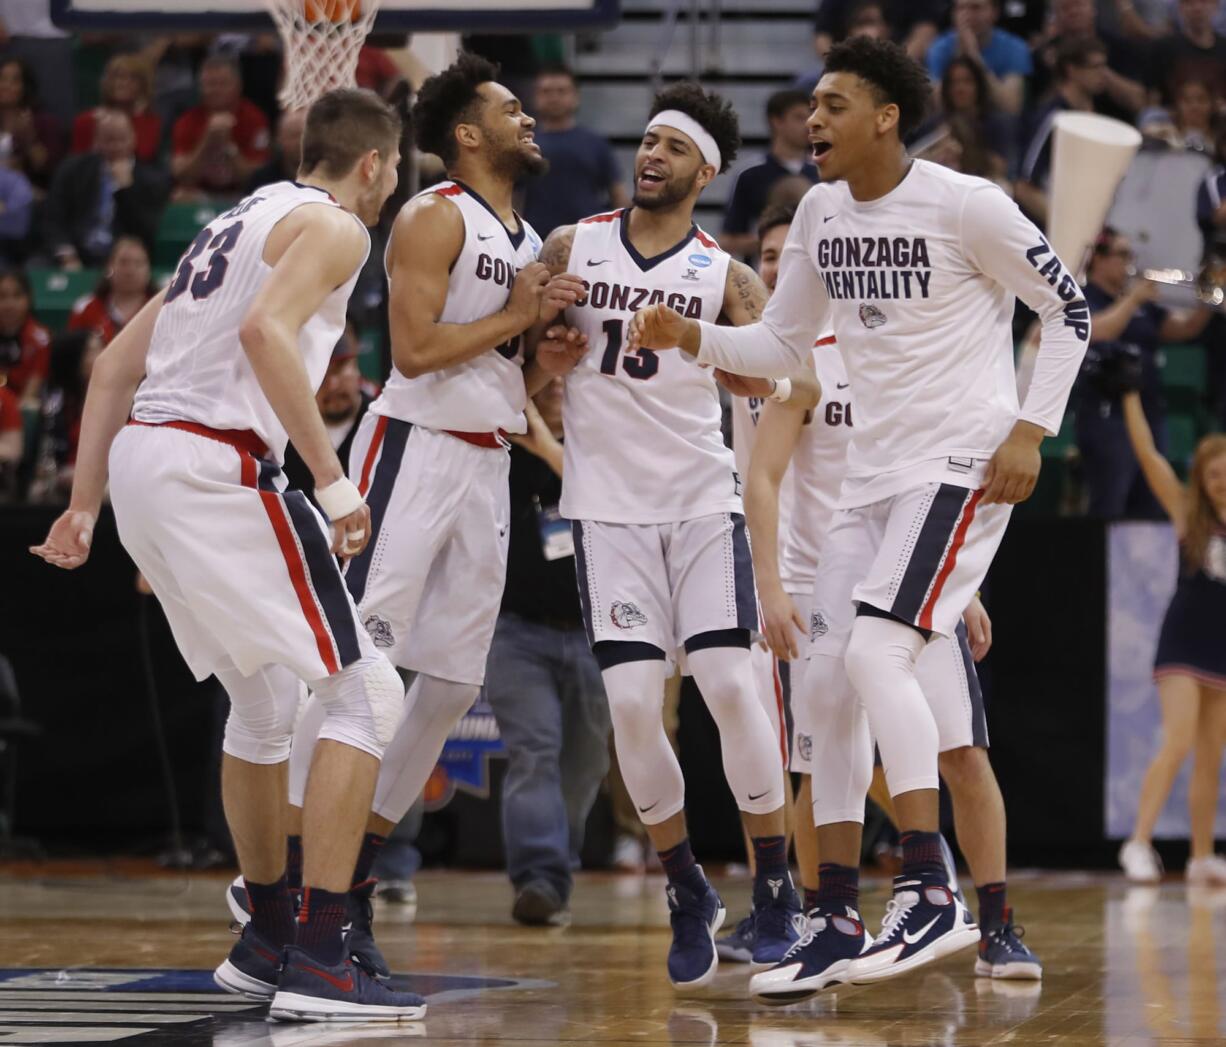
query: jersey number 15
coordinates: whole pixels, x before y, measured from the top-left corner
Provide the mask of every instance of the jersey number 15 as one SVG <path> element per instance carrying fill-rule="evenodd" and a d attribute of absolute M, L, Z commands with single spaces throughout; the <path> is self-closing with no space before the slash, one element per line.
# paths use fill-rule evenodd
<path fill-rule="evenodd" d="M 600 370 L 603 375 L 616 375 L 618 359 L 621 355 L 624 336 L 624 321 L 617 319 L 610 319 L 603 322 L 602 329 L 607 338 L 606 347 L 601 360 Z M 622 360 L 622 368 L 631 378 L 643 380 L 650 379 L 659 371 L 659 358 L 656 352 L 649 349 L 641 348 L 636 352 L 625 356 Z"/>

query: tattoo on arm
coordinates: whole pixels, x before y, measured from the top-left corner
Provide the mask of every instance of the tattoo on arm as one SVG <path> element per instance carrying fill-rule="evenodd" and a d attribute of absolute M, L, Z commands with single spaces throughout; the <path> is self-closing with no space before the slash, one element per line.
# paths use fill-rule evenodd
<path fill-rule="evenodd" d="M 555 228 L 547 237 L 542 247 L 538 260 L 549 268 L 551 275 L 556 275 L 566 272 L 574 237 L 575 228 L 572 224 Z"/>
<path fill-rule="evenodd" d="M 730 265 L 724 304 L 724 312 L 733 325 L 740 326 L 760 321 L 769 293 L 762 281 L 750 267 L 740 261 L 733 261 Z"/>

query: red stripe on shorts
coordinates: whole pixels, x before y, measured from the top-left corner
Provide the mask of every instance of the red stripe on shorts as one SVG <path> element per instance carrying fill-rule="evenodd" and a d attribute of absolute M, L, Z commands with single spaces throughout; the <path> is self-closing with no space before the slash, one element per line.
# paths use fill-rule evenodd
<path fill-rule="evenodd" d="M 928 598 L 921 609 L 918 624 L 921 628 L 932 629 L 932 615 L 945 583 L 952 572 L 956 563 L 957 555 L 964 543 L 967 532 L 975 514 L 976 507 L 984 492 L 982 488 L 972 492 L 963 508 L 944 562 L 938 574 Z"/>
<path fill-rule="evenodd" d="M 257 481 L 257 461 L 244 454 L 241 458 L 241 477 L 243 485 L 257 491 L 260 497 L 273 528 L 304 616 L 316 640 L 319 652 L 329 676 L 340 669 L 331 638 L 307 581 L 305 566 L 281 502 L 276 492 L 259 489 Z"/>
<path fill-rule="evenodd" d="M 375 430 L 362 467 L 359 486 L 359 492 L 364 498 L 368 490 L 371 472 L 387 428 L 388 417 L 380 415 L 377 421 Z"/>

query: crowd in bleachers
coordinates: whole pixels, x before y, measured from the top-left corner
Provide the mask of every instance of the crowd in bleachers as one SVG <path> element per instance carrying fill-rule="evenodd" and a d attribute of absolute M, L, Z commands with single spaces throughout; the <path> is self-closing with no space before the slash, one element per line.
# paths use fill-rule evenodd
<path fill-rule="evenodd" d="M 294 174 L 302 128 L 302 114 L 279 114 L 275 96 L 281 60 L 274 36 L 66 37 L 67 67 L 38 50 L 35 61 L 0 27 L 0 498 L 58 500 L 69 485 L 81 404 L 93 358 L 166 276 L 195 232 L 227 203 L 253 187 Z M 1134 123 L 1143 132 L 1147 170 L 1161 181 L 1166 163 L 1197 157 L 1197 188 L 1185 204 L 1203 232 L 1206 258 L 1226 243 L 1226 3 L 1218 0 L 818 0 L 814 63 L 769 105 L 770 148 L 762 162 L 742 172 L 729 197 L 722 236 L 728 249 L 752 256 L 757 217 L 767 204 L 804 191 L 818 176 L 806 153 L 807 99 L 829 46 L 850 34 L 890 35 L 926 64 L 934 81 L 934 111 L 910 143 L 914 154 L 999 182 L 1041 226 L 1047 217 L 1053 117 L 1066 110 L 1095 111 Z M 1052 506 L 1113 516 L 1145 509 L 1101 494 L 1123 483 L 1112 470 L 1135 469 L 1120 445 L 1119 385 L 1141 381 L 1152 428 L 1179 468 L 1198 434 L 1226 423 L 1226 316 L 1173 317 L 1128 274 L 1130 245 L 1108 235 L 1098 246 L 1089 279 L 1096 283 L 1094 309 L 1112 310 L 1073 401 L 1078 418 L 1047 448 L 1062 487 L 1047 487 Z M 568 74 L 552 65 L 521 86 L 530 105 L 543 105 L 542 137 L 558 154 L 555 184 L 524 201 L 530 215 L 546 226 L 580 216 L 554 214 L 566 200 L 602 195 L 620 204 L 625 174 L 573 124 L 578 101 Z M 358 67 L 358 82 L 388 94 L 403 77 L 386 52 L 367 46 Z M 75 70 L 75 102 L 64 106 L 63 68 Z M 598 186 L 580 193 L 572 183 L 589 169 Z M 1083 473 L 1071 499 L 1063 475 Z M 535 54 L 523 40 L 515 53 Z M 1127 366 L 1138 353 L 1145 366 Z"/>

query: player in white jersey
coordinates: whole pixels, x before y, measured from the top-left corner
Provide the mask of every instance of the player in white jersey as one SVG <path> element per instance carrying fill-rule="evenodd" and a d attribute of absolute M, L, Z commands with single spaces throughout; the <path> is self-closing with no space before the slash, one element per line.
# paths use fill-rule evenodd
<path fill-rule="evenodd" d="M 664 732 L 661 716 L 667 665 L 681 649 L 722 735 L 725 773 L 754 843 L 758 963 L 772 963 L 791 945 L 798 904 L 788 871 L 783 812 L 783 762 L 779 743 L 757 698 L 748 647 L 758 620 L 748 544 L 733 456 L 723 443 L 715 375 L 678 354 L 627 353 L 624 330 L 635 310 L 652 301 L 668 302 L 688 316 L 746 324 L 758 316 L 766 293 L 751 269 L 733 260 L 693 223 L 693 207 L 703 188 L 730 162 L 740 141 L 736 118 L 727 103 L 693 83 L 673 85 L 655 98 L 637 156 L 633 207 L 595 216 L 552 232 L 541 256 L 557 274 L 568 269 L 582 275 L 586 294 L 566 315 L 593 347 L 567 378 L 564 403 L 565 455 L 560 513 L 573 522 L 581 605 L 608 696 L 619 768 L 668 876 L 673 935 L 667 973 L 677 987 L 707 984 L 719 963 L 712 937 L 724 918 L 723 904 L 694 860 L 686 830 L 682 772 Z M 770 383 L 750 384 L 742 392 L 772 393 Z"/>
<path fill-rule="evenodd" d="M 1041 438 L 1058 430 L 1089 334 L 1089 314 L 1077 284 L 1040 233 L 994 184 L 908 157 L 900 138 L 920 119 L 931 93 L 925 72 L 892 43 L 855 37 L 831 51 L 808 125 L 824 180 L 803 198 L 784 250 L 778 285 L 760 323 L 749 328 L 717 327 L 658 305 L 637 313 L 628 342 L 632 349 L 677 346 L 701 361 L 744 374 L 770 375 L 809 359 L 814 332 L 832 323 L 858 399 L 840 506 L 825 540 L 816 586 L 823 625 L 805 681 L 815 694 L 835 695 L 822 670 L 844 666 L 876 737 L 902 830 L 904 870 L 877 941 L 850 962 L 847 975 L 853 981 L 875 981 L 919 966 L 976 941 L 947 879 L 938 836 L 938 727 L 916 679 L 916 659 L 932 634 L 949 635 L 983 579 L 1001 539 L 1013 504 L 1029 496 L 1039 471 Z M 1015 294 L 1034 309 L 1043 323 L 1040 354 L 1025 404 L 1019 409 L 1012 360 L 1011 323 Z M 854 868 L 863 790 L 850 788 L 842 795 L 813 795 L 829 823 L 846 829 L 839 846 L 822 855 L 823 861 Z M 844 700 L 822 720 L 832 725 L 855 704 Z"/>
<path fill-rule="evenodd" d="M 347 302 L 370 246 L 367 231 L 395 186 L 401 128 L 397 115 L 371 91 L 331 90 L 310 108 L 305 125 L 299 181 L 267 185 L 212 221 L 193 241 L 166 290 L 151 300 L 99 358 L 90 384 L 70 507 L 35 552 L 61 567 L 83 564 L 107 481 L 121 539 L 163 606 L 182 654 L 198 679 L 216 674 L 232 701 L 224 741 L 222 788 L 226 814 L 253 909 L 252 921 L 214 977 L 225 990 L 271 1002 L 272 1017 L 287 1019 L 403 1020 L 424 1015 L 424 1000 L 383 986 L 349 963 L 342 937 L 345 894 L 379 766 L 404 702 L 399 678 L 362 629 L 333 555 L 354 556 L 368 541 L 370 512 L 338 461 L 313 398 L 344 325 Z M 325 709 L 304 814 L 305 887 L 297 920 L 285 877 L 286 772 L 300 681 L 309 681 Z M 301 492 L 287 492 L 279 469 L 288 437 L 314 476 L 316 499 L 331 521 L 332 531 Z"/>
<path fill-rule="evenodd" d="M 507 434 L 525 432 L 525 400 L 549 380 L 540 354 L 525 368 L 525 351 L 537 348 L 532 328 L 575 299 L 583 287 L 563 275 L 554 281 L 536 258 L 541 240 L 511 208 L 515 182 L 545 169 L 530 119 L 510 90 L 497 82 L 497 67 L 478 56 L 463 54 L 450 67 L 423 82 L 411 116 L 418 147 L 443 159 L 449 179 L 410 199 L 396 219 L 387 252 L 393 373 L 359 428 L 352 445 L 349 473 L 372 507 L 372 541 L 348 564 L 344 578 L 369 637 L 395 666 L 415 672 L 404 713 L 385 757 L 353 879 L 349 947 L 358 961 L 382 978 L 391 974 L 370 933 L 370 870 L 381 844 L 420 794 L 450 731 L 478 696 L 505 582 L 509 509 Z M 296 730 L 290 777 L 291 804 L 300 807 L 322 709 L 311 699 Z"/>

